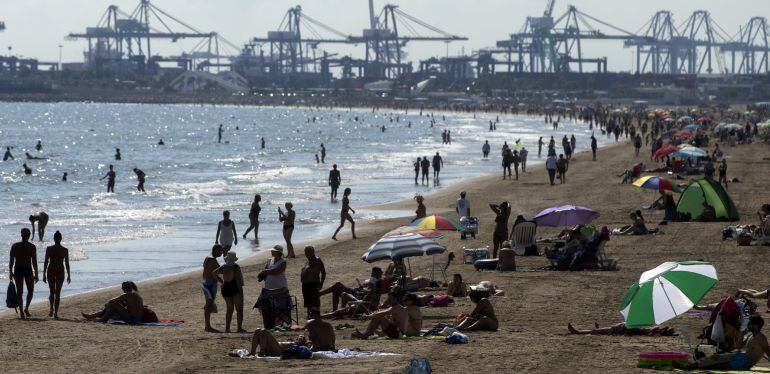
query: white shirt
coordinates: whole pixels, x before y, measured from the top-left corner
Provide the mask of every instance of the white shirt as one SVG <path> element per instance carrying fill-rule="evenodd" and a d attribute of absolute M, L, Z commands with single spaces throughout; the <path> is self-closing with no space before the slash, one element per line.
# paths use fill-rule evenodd
<path fill-rule="evenodd" d="M 555 170 L 556 168 L 556 164 L 557 160 L 556 157 L 552 156 L 547 158 L 546 165 L 547 169 Z"/>
<path fill-rule="evenodd" d="M 266 275 L 264 288 L 269 289 L 273 289 L 288 288 L 285 272 L 274 275 Z M 282 258 L 277 261 L 274 259 L 270 259 L 267 266 L 267 269 L 272 270 L 277 268 L 286 261 Z"/>
<path fill-rule="evenodd" d="M 467 217 L 470 206 L 470 204 L 468 200 L 464 198 L 459 198 L 457 201 L 456 206 L 460 217 Z"/>

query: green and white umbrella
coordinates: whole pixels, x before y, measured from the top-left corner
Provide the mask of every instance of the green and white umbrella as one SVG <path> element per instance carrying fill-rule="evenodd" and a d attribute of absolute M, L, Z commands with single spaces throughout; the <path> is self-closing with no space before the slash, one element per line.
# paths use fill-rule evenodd
<path fill-rule="evenodd" d="M 621 303 L 620 313 L 625 317 L 627 327 L 637 327 L 658 325 L 686 312 L 699 302 L 718 282 L 716 270 L 709 262 L 666 262 L 651 270 L 644 272 L 637 282 L 630 286 Z"/>

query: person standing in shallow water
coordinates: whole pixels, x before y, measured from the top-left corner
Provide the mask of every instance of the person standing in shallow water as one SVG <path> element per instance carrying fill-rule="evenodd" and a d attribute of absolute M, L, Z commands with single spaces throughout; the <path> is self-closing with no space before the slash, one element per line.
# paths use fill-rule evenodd
<path fill-rule="evenodd" d="M 254 233 L 255 240 L 258 240 L 259 219 L 259 215 L 261 211 L 261 208 L 259 204 L 261 201 L 261 195 L 257 194 L 254 198 L 254 200 L 251 205 L 248 218 L 250 222 L 250 226 L 247 229 L 243 235 L 243 239 L 247 239 L 246 238 L 249 232 L 253 229 Z"/>
<path fill-rule="evenodd" d="M 415 175 L 415 179 L 414 177 L 415 183 L 415 185 L 418 185 L 418 181 L 420 173 L 421 158 L 419 157 L 417 157 L 417 159 L 415 163 L 413 164 Z"/>
<path fill-rule="evenodd" d="M 121 153 L 119 148 L 116 148 L 116 151 L 115 156 L 114 156 L 116 161 L 118 161 L 122 160 L 122 158 Z"/>
<path fill-rule="evenodd" d="M 55 244 L 46 248 L 44 263 L 44 271 L 43 282 L 48 284 L 50 293 L 49 298 L 49 317 L 53 317 L 59 319 L 58 313 L 60 304 L 61 292 L 65 278 L 65 269 L 67 285 L 71 283 L 68 249 L 61 245 L 62 235 L 59 231 L 56 231 L 53 237 Z"/>
<path fill-rule="evenodd" d="M 220 124 L 218 130 L 218 143 L 221 143 L 222 141 L 223 130 L 223 126 L 224 125 Z"/>
<path fill-rule="evenodd" d="M 109 166 L 109 170 L 105 176 L 104 176 L 99 180 L 103 180 L 106 178 L 108 179 L 107 186 L 107 192 L 110 193 L 114 193 L 114 189 L 116 176 L 113 165 L 111 163 Z"/>
<path fill-rule="evenodd" d="M 329 172 L 328 182 L 331 189 L 331 201 L 335 201 L 337 199 L 337 195 L 338 189 L 341 183 L 341 176 L 340 172 L 337 168 L 337 164 L 333 164 L 333 169 Z"/>
<path fill-rule="evenodd" d="M 10 148 L 11 147 L 6 147 L 6 150 L 4 154 L 3 161 L 12 160 L 14 160 L 14 158 L 11 153 Z"/>
<path fill-rule="evenodd" d="M 295 225 L 296 212 L 292 209 L 294 205 L 290 202 L 286 202 L 285 207 L 287 211 L 284 213 L 280 207 L 278 208 L 279 216 L 279 221 L 283 223 L 283 235 L 286 242 L 287 249 L 288 253 L 287 257 L 291 258 L 295 258 L 294 249 L 291 241 Z"/>
<path fill-rule="evenodd" d="M 146 192 L 144 188 L 144 186 L 146 175 L 143 171 L 137 168 L 133 168 L 133 170 L 137 177 L 138 181 L 137 190 L 140 192 Z"/>
<path fill-rule="evenodd" d="M 321 163 L 325 163 L 326 151 L 326 149 L 323 143 L 321 143 L 321 151 L 320 149 L 321 157 Z"/>
<path fill-rule="evenodd" d="M 223 213 L 223 219 L 218 224 L 215 240 L 215 244 L 221 245 L 223 248 L 223 253 L 226 254 L 229 252 L 233 245 L 237 245 L 237 234 L 234 222 L 230 218 L 230 213 L 227 209 Z"/>
<path fill-rule="evenodd" d="M 332 237 L 333 240 L 337 240 L 336 236 L 339 232 L 344 226 L 345 222 L 348 221 L 351 223 L 351 227 L 352 235 L 353 239 L 357 239 L 355 232 L 355 222 L 352 217 L 350 213 L 351 212 L 355 214 L 355 210 L 350 207 L 349 200 L 349 196 L 351 193 L 351 188 L 346 188 L 343 193 L 342 205 L 341 212 L 341 221 L 339 226 Z"/>

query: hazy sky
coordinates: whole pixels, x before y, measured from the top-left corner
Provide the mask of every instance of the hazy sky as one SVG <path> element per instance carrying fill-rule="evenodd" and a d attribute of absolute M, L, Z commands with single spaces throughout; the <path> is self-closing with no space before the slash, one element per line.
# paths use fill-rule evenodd
<path fill-rule="evenodd" d="M 253 36 L 265 36 L 268 30 L 276 29 L 287 9 L 300 4 L 306 14 L 348 34 L 360 34 L 362 29 L 368 27 L 368 0 L 153 0 L 153 4 L 202 31 L 216 31 L 239 46 Z M 138 0 L 0 0 L 0 20 L 5 21 L 7 28 L 0 36 L 0 51 L 5 54 L 9 45 L 13 47 L 11 53 L 55 62 L 58 58 L 58 45 L 63 44 L 63 61 L 82 61 L 82 54 L 86 45 L 85 41 L 65 41 L 64 36 L 69 32 L 83 32 L 86 27 L 95 25 L 110 3 L 129 13 L 137 6 Z M 469 37 L 469 41 L 452 43 L 449 50 L 452 55 L 494 45 L 496 41 L 508 38 L 509 34 L 519 30 L 528 15 L 537 16 L 542 14 L 547 0 L 389 0 L 404 11 L 450 33 Z M 696 9 L 708 10 L 719 24 L 732 35 L 753 16 L 770 17 L 770 0 L 572 0 L 568 2 L 557 0 L 554 15 L 558 16 L 565 12 L 569 4 L 592 16 L 635 33 L 658 10 L 672 10 L 678 26 Z M 623 48 L 620 41 L 591 42 L 583 48 L 588 57 L 608 56 L 610 70 L 627 70 L 631 68 L 632 50 Z M 435 55 L 446 55 L 445 43 L 411 43 L 407 49 L 410 60 L 423 59 Z M 153 51 L 173 55 L 189 49 L 196 43 L 191 40 L 176 42 L 154 42 Z M 364 47 L 326 45 L 321 47 L 330 51 L 362 57 Z M 386 0 L 375 0 L 375 7 L 379 9 L 386 4 Z M 598 30 L 611 33 L 606 27 L 599 25 Z"/>

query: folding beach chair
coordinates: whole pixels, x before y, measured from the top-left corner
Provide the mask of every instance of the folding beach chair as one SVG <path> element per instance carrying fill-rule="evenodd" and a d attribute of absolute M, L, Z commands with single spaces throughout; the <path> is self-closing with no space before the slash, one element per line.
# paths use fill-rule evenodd
<path fill-rule="evenodd" d="M 512 248 L 525 250 L 532 247 L 537 247 L 536 236 L 537 224 L 532 221 L 524 221 L 515 225 L 510 236 L 510 240 Z"/>
<path fill-rule="evenodd" d="M 596 253 L 599 268 L 606 270 L 617 270 L 617 259 L 611 259 L 607 257 L 605 249 L 605 242 L 602 242 L 599 246 Z"/>

